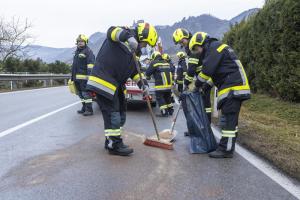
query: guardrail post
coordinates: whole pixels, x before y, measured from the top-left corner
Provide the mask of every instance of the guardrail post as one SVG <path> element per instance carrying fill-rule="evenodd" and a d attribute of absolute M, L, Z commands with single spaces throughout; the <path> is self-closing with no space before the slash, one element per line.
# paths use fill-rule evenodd
<path fill-rule="evenodd" d="M 53 84 L 53 79 L 50 79 L 50 85 L 52 88 Z M 51 72 L 51 77 L 53 75 Z"/>
<path fill-rule="evenodd" d="M 10 81 L 10 89 L 12 92 L 13 88 L 13 81 Z"/>

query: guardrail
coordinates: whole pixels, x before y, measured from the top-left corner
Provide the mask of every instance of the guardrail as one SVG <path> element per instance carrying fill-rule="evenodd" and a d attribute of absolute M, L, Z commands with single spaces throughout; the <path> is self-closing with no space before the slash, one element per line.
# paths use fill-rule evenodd
<path fill-rule="evenodd" d="M 17 81 L 34 80 L 52 80 L 57 79 L 55 80 L 64 79 L 69 79 L 71 75 L 69 74 L 0 74 L 0 81 Z"/>
<path fill-rule="evenodd" d="M 9 82 L 10 82 L 10 90 L 13 90 L 14 81 L 24 81 L 35 80 L 39 80 L 44 81 L 44 86 L 46 86 L 48 81 L 50 82 L 50 86 L 53 86 L 53 80 L 65 80 L 64 82 L 65 86 L 67 83 L 67 79 L 68 79 L 72 76 L 69 74 L 27 74 L 29 73 L 21 74 L 6 74 L 2 73 L 4 74 L 0 74 L 0 81 Z"/>

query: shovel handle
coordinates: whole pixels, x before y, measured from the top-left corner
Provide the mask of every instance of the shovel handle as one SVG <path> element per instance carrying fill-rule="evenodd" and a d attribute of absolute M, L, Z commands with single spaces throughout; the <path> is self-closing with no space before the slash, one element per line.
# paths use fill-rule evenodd
<path fill-rule="evenodd" d="M 178 109 L 176 112 L 175 117 L 173 120 L 173 122 L 171 128 L 171 135 L 173 133 L 176 122 L 179 114 L 180 108 L 181 110 L 181 103 L 182 105 L 181 101 Z"/>

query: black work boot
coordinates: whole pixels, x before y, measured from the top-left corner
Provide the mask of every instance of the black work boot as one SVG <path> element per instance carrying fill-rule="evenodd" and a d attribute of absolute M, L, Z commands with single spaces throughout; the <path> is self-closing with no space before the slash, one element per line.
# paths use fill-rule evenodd
<path fill-rule="evenodd" d="M 168 113 L 166 109 L 162 109 L 161 112 L 161 116 L 164 117 L 168 117 Z"/>
<path fill-rule="evenodd" d="M 108 150 L 108 146 L 109 142 L 108 138 L 105 139 L 105 144 L 104 148 L 107 150 Z M 122 140 L 122 147 L 125 148 L 129 148 L 129 146 L 124 144 Z"/>
<path fill-rule="evenodd" d="M 123 156 L 128 156 L 133 153 L 133 149 L 126 147 L 124 147 L 124 144 L 121 137 L 119 136 L 108 137 L 108 150 L 109 154 Z"/>
<path fill-rule="evenodd" d="M 173 115 L 174 111 L 173 107 L 169 108 L 168 109 L 168 113 L 171 117 Z"/>
<path fill-rule="evenodd" d="M 89 116 L 93 115 L 93 113 L 92 104 L 90 103 L 86 103 L 86 107 L 85 105 L 86 108 L 84 113 L 82 114 L 85 116 Z"/>
<path fill-rule="evenodd" d="M 85 103 L 82 103 L 82 107 L 80 111 L 79 109 L 77 112 L 79 114 L 83 114 L 84 113 L 86 108 Z"/>
<path fill-rule="evenodd" d="M 233 150 L 229 151 L 227 151 L 222 148 L 218 147 L 215 151 L 211 152 L 208 154 L 210 158 L 232 158 L 233 156 L 233 152 L 234 152 Z"/>
<path fill-rule="evenodd" d="M 185 135 L 186 137 L 191 135 L 190 134 L 188 131 L 185 131 L 184 133 L 184 137 Z"/>

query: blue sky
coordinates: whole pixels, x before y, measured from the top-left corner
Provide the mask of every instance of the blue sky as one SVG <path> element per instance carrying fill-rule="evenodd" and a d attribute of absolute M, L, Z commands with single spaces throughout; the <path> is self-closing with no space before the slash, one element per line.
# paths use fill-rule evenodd
<path fill-rule="evenodd" d="M 260 8 L 264 5 L 264 0 L 175 0 L 151 0 L 147 1 L 135 0 L 105 0 L 87 0 L 83 1 L 75 0 L 52 0 L 48 1 L 42 0 L 8 0 L 1 3 L 0 9 L 1 17 L 8 19 L 13 16 L 23 19 L 28 19 L 33 25 L 30 32 L 35 38 L 35 44 L 37 44 L 54 47 L 69 47 L 74 45 L 74 39 L 80 32 L 89 35 L 95 32 L 100 31 L 105 32 L 110 25 L 131 25 L 134 19 L 143 19 L 155 25 L 170 25 L 182 19 L 183 17 L 196 16 L 203 14 L 210 14 L 222 19 L 230 19 L 235 16 L 244 11 L 256 7 Z"/>

